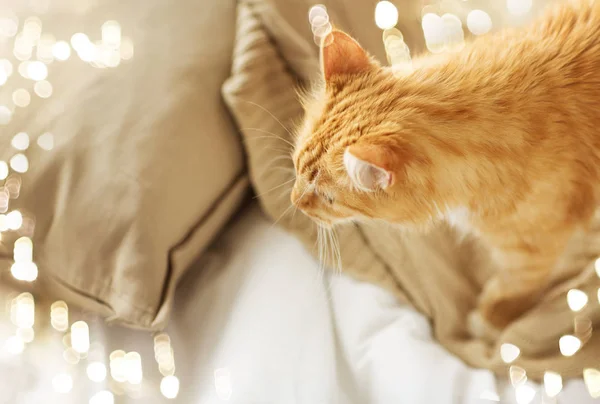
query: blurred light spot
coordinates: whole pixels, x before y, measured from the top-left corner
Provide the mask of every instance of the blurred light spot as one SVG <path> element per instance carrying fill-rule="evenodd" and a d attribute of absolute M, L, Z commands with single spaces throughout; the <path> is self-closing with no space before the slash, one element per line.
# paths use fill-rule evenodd
<path fill-rule="evenodd" d="M 1 105 L 0 106 L 0 125 L 5 125 L 9 123 L 12 117 L 12 112 L 8 107 Z"/>
<path fill-rule="evenodd" d="M 86 322 L 82 321 L 78 321 L 73 323 L 71 327 L 71 342 L 72 346 L 77 352 L 81 354 L 86 353 L 89 349 L 90 345 L 89 328 Z"/>
<path fill-rule="evenodd" d="M 33 16 L 34 17 L 28 17 L 25 21 L 23 27 L 23 35 L 27 38 L 33 43 L 34 43 L 40 39 L 42 30 L 42 24 L 41 20 L 37 17 Z"/>
<path fill-rule="evenodd" d="M 30 93 L 26 90 L 21 88 L 14 91 L 12 97 L 14 104 L 19 107 L 26 107 L 30 104 L 31 98 Z"/>
<path fill-rule="evenodd" d="M 51 325 L 54 329 L 58 331 L 63 332 L 67 331 L 69 327 L 69 319 L 68 308 L 67 304 L 63 301 L 56 301 L 51 306 L 51 311 L 50 315 L 51 319 Z"/>
<path fill-rule="evenodd" d="M 5 185 L 4 187 L 0 187 L 0 213 L 6 213 L 8 211 L 10 200 L 10 194 Z M 0 232 L 8 230 L 6 222 L 6 216 L 3 214 L 0 217 Z M 0 237 L 0 242 L 2 241 Z"/>
<path fill-rule="evenodd" d="M 18 61 L 24 61 L 28 60 L 32 57 L 34 44 L 33 40 L 23 34 L 18 34 L 15 39 L 13 47 L 13 54 Z"/>
<path fill-rule="evenodd" d="M 4 9 L 0 14 L 0 36 L 7 37 L 11 37 L 15 36 L 18 30 L 19 20 L 15 14 L 8 10 Z"/>
<path fill-rule="evenodd" d="M 595 399 L 600 397 L 600 371 L 592 368 L 588 368 L 583 371 L 584 382 L 591 397 Z"/>
<path fill-rule="evenodd" d="M 14 278 L 20 281 L 28 282 L 32 282 L 36 280 L 38 275 L 38 269 L 36 264 L 32 262 L 16 262 L 11 265 L 11 273 Z"/>
<path fill-rule="evenodd" d="M 92 62 L 96 57 L 98 50 L 95 44 L 88 42 L 79 49 L 77 49 L 77 54 L 83 62 Z"/>
<path fill-rule="evenodd" d="M 134 54 L 134 47 L 133 43 L 131 39 L 126 37 L 123 37 L 121 43 L 120 52 L 120 56 L 122 60 L 129 60 L 133 58 Z"/>
<path fill-rule="evenodd" d="M 570 335 L 564 335 L 559 340 L 559 348 L 562 355 L 568 357 L 572 356 L 580 349 L 581 345 L 581 341 L 577 337 Z"/>
<path fill-rule="evenodd" d="M 106 45 L 110 47 L 115 49 L 119 47 L 121 42 L 121 28 L 120 24 L 116 21 L 107 21 L 103 24 L 101 28 L 102 38 L 102 42 Z"/>
<path fill-rule="evenodd" d="M 485 11 L 481 10 L 472 10 L 467 17 L 467 26 L 470 32 L 475 35 L 483 35 L 488 33 L 492 28 L 492 20 L 490 16 Z"/>
<path fill-rule="evenodd" d="M 18 71 L 21 76 L 25 78 L 29 79 L 28 72 L 28 67 L 31 62 L 29 61 L 24 61 L 18 64 Z"/>
<path fill-rule="evenodd" d="M 33 296 L 29 293 L 25 292 L 17 296 L 11 303 L 11 320 L 18 328 L 32 328 L 35 320 L 35 304 Z"/>
<path fill-rule="evenodd" d="M 325 6 L 321 4 L 318 4 L 314 6 L 309 10 L 309 22 L 311 25 L 315 25 L 315 19 L 321 19 L 326 18 L 328 21 L 329 19 L 327 11 L 326 6 Z"/>
<path fill-rule="evenodd" d="M 58 60 L 63 61 L 68 60 L 71 54 L 71 48 L 67 42 L 65 41 L 57 41 L 53 46 L 52 50 L 53 56 Z"/>
<path fill-rule="evenodd" d="M 577 289 L 570 289 L 567 294 L 567 301 L 569 308 L 573 311 L 578 312 L 582 310 L 586 306 L 588 301 L 588 297 L 585 292 Z"/>
<path fill-rule="evenodd" d="M 398 11 L 395 5 L 389 1 L 381 1 L 377 3 L 375 10 L 375 21 L 377 26 L 381 29 L 386 29 L 394 27 L 398 21 Z"/>
<path fill-rule="evenodd" d="M 501 345 L 500 350 L 500 354 L 503 361 L 508 364 L 513 362 L 519 357 L 520 353 L 520 349 L 516 346 L 512 344 L 506 343 Z"/>
<path fill-rule="evenodd" d="M 19 175 L 17 174 L 12 174 L 10 175 L 9 175 L 5 182 L 5 188 L 8 192 L 10 198 L 15 199 L 19 197 L 20 193 L 21 183 L 21 179 Z M 23 218 L 23 222 L 24 220 L 26 218 Z"/>
<path fill-rule="evenodd" d="M 557 396 L 561 391 L 563 387 L 563 384 L 561 375 L 554 372 L 548 371 L 544 373 L 544 388 L 547 396 L 552 398 Z"/>
<path fill-rule="evenodd" d="M 53 48 L 56 40 L 54 36 L 50 34 L 42 34 L 40 40 L 38 41 L 36 55 L 37 59 L 45 63 L 51 63 L 54 59 Z"/>
<path fill-rule="evenodd" d="M 23 217 L 20 211 L 16 210 L 14 210 L 7 214 L 6 217 L 8 228 L 11 230 L 18 230 L 21 226 L 23 221 Z"/>
<path fill-rule="evenodd" d="M 18 132 L 13 138 L 11 142 L 12 146 L 16 149 L 21 151 L 26 150 L 29 146 L 30 142 L 28 134 L 24 132 Z"/>
<path fill-rule="evenodd" d="M 86 372 L 88 377 L 91 381 L 99 383 L 105 380 L 107 375 L 107 370 L 105 365 L 101 362 L 91 362 L 87 367 Z"/>
<path fill-rule="evenodd" d="M 33 244 L 31 239 L 27 237 L 21 237 L 15 241 L 13 248 L 13 258 L 15 262 L 25 262 L 25 263 L 33 261 Z"/>
<path fill-rule="evenodd" d="M 50 133 L 48 132 L 43 134 L 37 139 L 37 143 L 39 147 L 43 149 L 48 151 L 53 149 L 54 145 L 54 136 Z"/>
<path fill-rule="evenodd" d="M 43 62 L 39 61 L 33 61 L 27 65 L 27 76 L 31 79 L 36 81 L 45 80 L 48 75 L 48 68 Z"/>
<path fill-rule="evenodd" d="M 43 80 L 35 83 L 34 88 L 34 92 L 41 98 L 48 98 L 52 95 L 53 89 L 51 83 L 45 80 Z"/>
<path fill-rule="evenodd" d="M 91 42 L 86 34 L 82 33 L 75 33 L 71 38 L 71 46 L 78 52 L 86 46 L 91 43 Z"/>
<path fill-rule="evenodd" d="M 121 350 L 116 350 L 111 353 L 109 359 L 110 357 L 110 373 L 113 379 L 118 382 L 125 382 L 127 379 L 125 360 L 126 353 Z"/>
<path fill-rule="evenodd" d="M 27 158 L 24 154 L 18 153 L 20 154 L 15 154 L 10 160 L 10 167 L 15 171 L 19 173 L 23 173 L 27 172 L 29 167 L 29 163 Z"/>
<path fill-rule="evenodd" d="M 512 365 L 509 369 L 509 376 L 512 386 L 515 387 L 522 385 L 527 382 L 527 377 L 526 372 L 522 367 Z"/>
<path fill-rule="evenodd" d="M 178 378 L 175 376 L 165 376 L 161 381 L 160 386 L 160 390 L 164 397 L 171 399 L 175 399 L 179 392 L 180 383 Z"/>
<path fill-rule="evenodd" d="M 124 360 L 124 366 L 126 377 L 128 382 L 132 384 L 139 384 L 142 382 L 143 376 L 141 357 L 139 353 L 135 352 L 130 352 L 125 355 Z"/>
<path fill-rule="evenodd" d="M 0 69 L 5 72 L 6 76 L 9 77 L 13 74 L 13 65 L 8 59 L 2 58 L 4 59 L 0 59 Z"/>

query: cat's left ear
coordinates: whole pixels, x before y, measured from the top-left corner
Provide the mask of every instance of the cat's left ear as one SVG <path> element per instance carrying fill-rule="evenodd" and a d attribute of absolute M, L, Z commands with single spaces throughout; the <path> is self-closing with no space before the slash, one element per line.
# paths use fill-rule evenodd
<path fill-rule="evenodd" d="M 326 81 L 330 80 L 335 76 L 365 73 L 373 68 L 373 64 L 367 52 L 362 48 L 358 42 L 344 32 L 337 30 L 333 30 L 323 41 L 321 47 L 321 61 L 323 74 Z"/>
<path fill-rule="evenodd" d="M 388 153 L 380 147 L 373 145 L 366 146 L 352 145 L 345 150 L 343 158 L 345 168 L 348 175 L 354 186 L 363 191 L 372 192 L 380 189 L 384 190 L 393 185 L 394 181 L 394 176 L 386 157 Z"/>

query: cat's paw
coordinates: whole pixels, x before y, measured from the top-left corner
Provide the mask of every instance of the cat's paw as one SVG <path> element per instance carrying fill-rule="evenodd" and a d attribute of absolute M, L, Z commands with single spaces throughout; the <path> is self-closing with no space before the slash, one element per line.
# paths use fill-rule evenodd
<path fill-rule="evenodd" d="M 468 330 L 471 336 L 477 338 L 493 343 L 500 337 L 501 330 L 497 328 L 485 319 L 482 315 L 478 310 L 473 310 L 469 315 L 467 320 L 467 324 Z"/>

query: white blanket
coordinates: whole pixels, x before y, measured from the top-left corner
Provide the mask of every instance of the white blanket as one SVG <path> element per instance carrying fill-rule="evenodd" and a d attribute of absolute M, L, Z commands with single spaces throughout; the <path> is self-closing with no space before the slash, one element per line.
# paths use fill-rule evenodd
<path fill-rule="evenodd" d="M 255 206 L 246 210 L 192 270 L 179 288 L 173 318 L 168 330 L 171 335 L 181 389 L 175 402 L 185 404 L 233 403 L 238 404 L 406 404 L 494 403 L 542 403 L 540 386 L 531 385 L 537 393 L 529 402 L 524 396 L 515 401 L 515 391 L 507 382 L 497 381 L 489 371 L 471 369 L 440 347 L 432 337 L 428 320 L 410 308 L 399 304 L 387 293 L 371 285 L 358 283 L 343 276 L 323 275 L 318 264 L 306 253 L 295 239 L 269 224 Z M 88 403 L 92 394 L 109 387 L 108 382 L 94 384 L 85 376 L 85 361 L 77 365 L 66 365 L 61 354 L 61 335 L 41 332 L 41 337 L 18 356 L 8 356 L 6 352 L 0 353 L 0 403 Z M 158 393 L 160 377 L 153 357 L 151 336 L 146 333 L 110 327 L 86 317 L 91 323 L 92 341 L 103 342 L 108 353 L 115 349 L 141 352 L 145 379 L 140 394 L 145 404 L 169 402 Z M 583 382 L 569 382 L 558 398 L 559 403 L 592 403 Z M 63 395 L 52 391 L 52 377 L 59 371 L 74 375 L 73 392 Z M 12 330 L 4 317 L 0 331 L 1 344 Z M 117 398 L 116 403 L 141 402 L 125 395 Z"/>

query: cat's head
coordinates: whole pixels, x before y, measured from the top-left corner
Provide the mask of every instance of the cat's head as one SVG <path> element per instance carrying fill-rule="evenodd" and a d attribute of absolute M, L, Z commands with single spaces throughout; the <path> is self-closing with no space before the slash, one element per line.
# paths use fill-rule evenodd
<path fill-rule="evenodd" d="M 333 31 L 331 44 L 321 47 L 321 61 L 323 76 L 323 85 L 304 99 L 305 117 L 299 131 L 293 156 L 296 173 L 296 180 L 291 197 L 292 203 L 318 223 L 327 226 L 350 220 L 375 218 L 398 222 L 401 215 L 414 207 L 409 204 L 404 204 L 398 189 L 407 183 L 404 165 L 420 158 L 408 141 L 397 133 L 402 124 L 398 119 L 393 93 L 397 82 L 389 68 L 380 67 L 356 41 L 342 31 Z"/>

